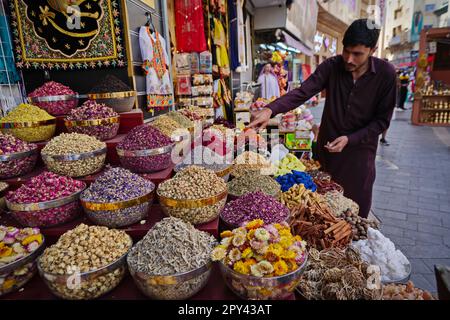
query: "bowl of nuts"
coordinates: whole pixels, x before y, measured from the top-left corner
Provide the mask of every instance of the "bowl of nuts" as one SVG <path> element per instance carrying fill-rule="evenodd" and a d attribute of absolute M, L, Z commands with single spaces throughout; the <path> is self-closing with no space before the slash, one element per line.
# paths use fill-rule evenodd
<path fill-rule="evenodd" d="M 86 187 L 84 182 L 78 181 L 65 177 L 59 176 L 49 172 L 46 172 L 33 178 L 25 184 L 15 191 L 8 193 L 5 198 L 7 207 L 14 218 L 23 225 L 29 227 L 49 227 L 66 223 L 78 217 L 82 212 L 81 206 L 79 200 L 80 195 Z"/>
<path fill-rule="evenodd" d="M 223 179 L 218 177 L 213 171 L 196 166 L 191 166 L 175 174 L 174 178 L 165 181 L 159 185 L 157 192 L 158 198 L 163 211 L 166 215 L 176 217 L 193 224 L 200 224 L 209 222 L 216 219 L 226 203 L 228 193 L 226 184 Z"/>
<path fill-rule="evenodd" d="M 232 165 L 228 164 L 210 164 L 212 165 L 201 164 L 200 166 L 210 170 L 214 171 L 218 177 L 222 178 L 226 182 L 228 182 L 232 169 Z M 190 164 L 180 163 L 175 166 L 174 170 L 177 174 L 180 170 L 181 171 L 190 166 Z"/>
<path fill-rule="evenodd" d="M 127 226 L 138 222 L 146 217 L 153 201 L 155 185 L 150 181 L 143 178 L 123 168 L 111 168 L 103 174 L 82 193 L 80 198 L 83 208 L 89 219 L 96 224 L 106 226 L 112 228 Z"/>
<path fill-rule="evenodd" d="M 14 177 L 24 175 L 32 171 L 36 163 L 39 153 L 38 146 L 34 144 L 30 144 L 18 139 L 11 135 L 7 135 L 0 133 L 0 179 L 5 179 Z"/>
<path fill-rule="evenodd" d="M 31 228 L 19 229 L 14 227 L 0 226 L 0 296 L 17 290 L 21 288 L 37 273 L 36 260 L 44 249 L 45 245 L 44 237 L 37 228 Z"/>
<path fill-rule="evenodd" d="M 80 225 L 62 235 L 56 244 L 46 249 L 38 260 L 38 265 L 39 274 L 53 294 L 63 299 L 74 300 L 88 300 L 95 299 L 113 290 L 122 280 L 126 272 L 126 257 L 132 246 L 132 238 L 123 231 L 104 227 Z"/>
<path fill-rule="evenodd" d="M 83 134 L 74 133 L 66 134 L 63 133 L 50 141 L 41 151 L 42 158 L 49 171 L 62 175 L 73 177 L 81 177 L 93 174 L 101 170 L 105 162 L 107 150 L 106 144 L 93 137 Z"/>
<path fill-rule="evenodd" d="M 182 300 L 190 298 L 200 291 L 207 283 L 211 273 L 211 261 L 210 254 L 217 242 L 211 234 L 197 229 L 192 225 L 177 218 L 171 217 L 162 220 L 154 225 L 143 239 L 134 246 L 127 257 L 128 268 L 138 288 L 147 296 L 153 299 L 174 300 Z"/>

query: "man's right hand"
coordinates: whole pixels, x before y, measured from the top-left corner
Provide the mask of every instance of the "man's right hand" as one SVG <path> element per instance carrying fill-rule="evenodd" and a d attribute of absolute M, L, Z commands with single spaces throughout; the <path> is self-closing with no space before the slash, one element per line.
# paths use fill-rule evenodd
<path fill-rule="evenodd" d="M 267 126 L 270 119 L 272 115 L 272 110 L 268 108 L 265 108 L 265 109 L 252 113 L 251 120 L 251 122 L 248 127 L 259 131 L 265 129 Z"/>

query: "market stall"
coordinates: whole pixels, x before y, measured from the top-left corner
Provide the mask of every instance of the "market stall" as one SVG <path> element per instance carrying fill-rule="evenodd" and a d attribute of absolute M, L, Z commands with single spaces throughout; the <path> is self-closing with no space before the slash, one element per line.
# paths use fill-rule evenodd
<path fill-rule="evenodd" d="M 409 260 L 379 230 L 378 223 L 358 217 L 358 205 L 343 196 L 343 188 L 312 159 L 298 157 L 290 152 L 311 152 L 313 120 L 308 110 L 301 108 L 277 120 L 276 127 L 284 133 L 283 140 L 271 144 L 261 135 L 243 125 L 236 127 L 225 119 L 230 98 L 227 32 L 227 5 L 225 1 L 175 1 L 175 15 L 181 8 L 190 12 L 188 17 L 178 17 L 176 28 L 175 87 L 170 80 L 169 50 L 150 17 L 139 29 L 143 70 L 146 86 L 145 93 L 137 91 L 123 72 L 101 72 L 85 83 L 46 81 L 35 77 L 26 103 L 17 106 L 0 119 L 0 297 L 7 300 L 46 299 L 90 300 L 95 299 L 323 299 L 433 299 L 431 295 L 407 283 L 411 270 Z M 86 18 L 91 23 L 90 28 L 106 28 L 97 19 L 118 16 L 117 1 L 85 1 L 94 5 Z M 19 20 L 28 14 L 24 11 L 15 18 L 26 26 L 38 28 L 61 16 L 62 3 L 49 1 L 41 19 Z M 134 107 L 144 96 L 146 111 L 168 111 L 144 123 L 144 113 Z M 267 102 L 243 95 L 241 100 L 251 108 L 264 108 Z M 100 63 L 102 67 L 121 62 L 123 54 Z M 119 35 L 122 29 L 101 30 L 104 37 Z M 279 65 L 277 81 L 285 84 L 280 58 L 276 56 Z M 50 69 L 52 61 L 26 67 Z M 171 110 L 173 95 L 177 95 L 179 110 Z M 63 45 L 66 55 L 78 50 Z M 84 48 L 84 43 L 70 43 Z M 55 53 L 54 64 L 61 57 Z"/>
<path fill-rule="evenodd" d="M 450 51 L 450 47 L 447 42 L 450 32 L 450 28 L 434 28 L 421 32 L 419 57 L 417 65 L 417 70 L 412 118 L 412 123 L 417 125 L 438 126 L 448 126 L 450 122 L 450 66 L 448 63 L 448 56 Z"/>

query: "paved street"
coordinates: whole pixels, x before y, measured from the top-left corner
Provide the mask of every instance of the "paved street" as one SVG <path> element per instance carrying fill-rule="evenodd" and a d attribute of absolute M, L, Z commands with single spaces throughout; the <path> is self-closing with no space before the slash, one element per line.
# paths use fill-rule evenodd
<path fill-rule="evenodd" d="M 433 292 L 437 292 L 434 271 L 434 264 L 441 264 L 450 265 L 450 129 L 412 126 L 410 122 L 411 111 L 396 112 L 396 120 L 392 122 L 387 139 L 392 144 L 387 147 L 380 147 L 377 156 L 377 176 L 374 188 L 374 195 L 372 208 L 375 214 L 382 222 L 382 232 L 392 240 L 402 250 L 412 263 L 412 273 L 411 280 L 419 287 Z M 312 109 L 316 119 L 320 116 L 323 106 Z"/>

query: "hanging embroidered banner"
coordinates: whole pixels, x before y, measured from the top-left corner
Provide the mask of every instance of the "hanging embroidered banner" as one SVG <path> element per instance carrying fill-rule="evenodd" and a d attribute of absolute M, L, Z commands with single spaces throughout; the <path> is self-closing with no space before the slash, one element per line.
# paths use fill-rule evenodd
<path fill-rule="evenodd" d="M 123 46 L 122 29 L 120 18 L 119 0 L 13 0 L 11 4 L 11 15 L 15 46 L 16 63 L 19 68 L 34 69 L 90 69 L 106 67 L 122 67 L 126 65 L 125 50 Z"/>

